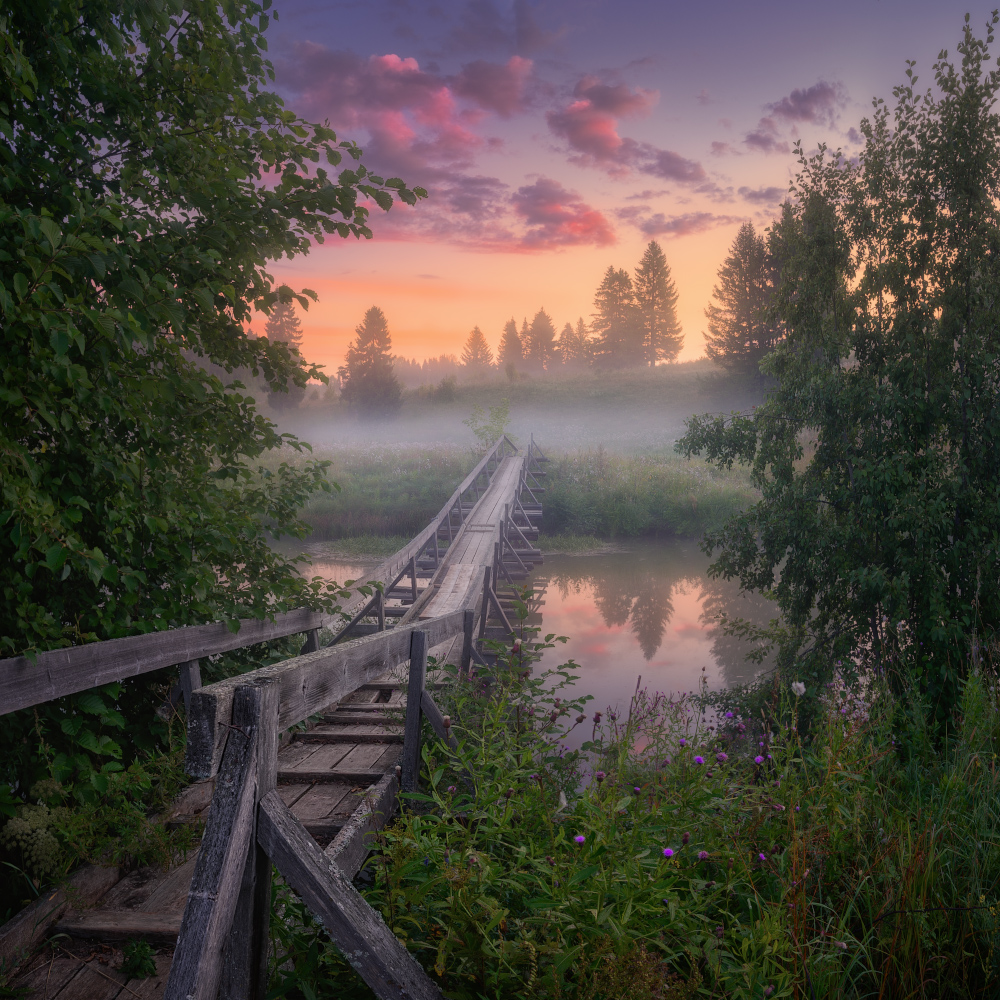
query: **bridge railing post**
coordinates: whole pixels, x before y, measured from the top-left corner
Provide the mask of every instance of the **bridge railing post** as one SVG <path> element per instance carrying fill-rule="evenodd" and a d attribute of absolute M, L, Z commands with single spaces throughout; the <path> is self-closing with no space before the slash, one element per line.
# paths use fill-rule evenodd
<path fill-rule="evenodd" d="M 402 792 L 411 792 L 416 790 L 419 771 L 422 712 L 421 701 L 425 684 L 427 660 L 427 632 L 420 630 L 414 630 L 411 635 L 409 672 L 400 783 Z"/>

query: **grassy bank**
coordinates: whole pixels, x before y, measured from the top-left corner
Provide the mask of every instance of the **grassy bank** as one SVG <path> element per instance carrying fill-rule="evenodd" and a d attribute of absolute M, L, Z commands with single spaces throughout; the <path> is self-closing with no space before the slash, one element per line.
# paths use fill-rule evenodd
<path fill-rule="evenodd" d="M 998 995 L 996 895 L 1000 886 L 1000 824 L 995 753 L 1000 742 L 1000 689 L 995 676 L 974 676 L 965 689 L 958 726 L 947 743 L 935 743 L 902 705 L 873 683 L 864 697 L 840 688 L 806 693 L 820 704 L 819 721 L 807 740 L 792 726 L 800 703 L 788 690 L 757 692 L 767 723 L 735 694 L 721 726 L 705 725 L 696 704 L 638 692 L 627 715 L 596 714 L 578 698 L 565 673 L 525 679 L 522 659 L 509 652 L 493 676 L 488 698 L 482 674 L 439 696 L 460 742 L 454 753 L 427 731 L 421 788 L 368 865 L 364 894 L 451 998 L 573 998 L 579 1000 L 654 1000 L 698 996 L 754 1000 L 761 997 L 970 998 Z M 351 998 L 371 995 L 299 906 L 287 897 L 283 917 L 275 922 L 273 996 Z M 579 725 L 591 736 L 580 755 L 563 750 L 564 733 Z"/>
<path fill-rule="evenodd" d="M 700 461 L 686 461 L 671 453 L 621 454 L 600 449 L 552 454 L 545 486 L 543 534 L 564 539 L 560 550 L 594 548 L 591 538 L 697 537 L 755 499 L 755 493 L 740 470 L 724 474 Z M 477 460 L 471 449 L 454 447 L 373 447 L 314 453 L 332 462 L 329 477 L 341 490 L 315 496 L 301 514 L 313 530 L 312 541 L 336 540 L 344 555 L 388 553 L 396 541 L 401 545 L 428 524 Z"/>
<path fill-rule="evenodd" d="M 686 461 L 673 454 L 615 454 L 600 449 L 559 455 L 548 465 L 542 529 L 548 535 L 588 535 L 606 538 L 668 537 L 699 537 L 704 531 L 719 527 L 725 520 L 755 500 L 756 494 L 742 470 L 724 473 L 699 461 Z"/>

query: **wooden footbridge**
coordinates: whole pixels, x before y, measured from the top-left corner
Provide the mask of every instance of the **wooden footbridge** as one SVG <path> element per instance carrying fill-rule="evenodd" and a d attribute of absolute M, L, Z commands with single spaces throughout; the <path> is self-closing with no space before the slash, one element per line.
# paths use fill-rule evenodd
<path fill-rule="evenodd" d="M 24 658 L 0 660 L 0 714 L 164 667 L 178 669 L 174 700 L 184 699 L 187 712 L 187 770 L 194 779 L 164 818 L 169 824 L 205 823 L 197 854 L 167 872 L 90 866 L 72 876 L 67 885 L 46 894 L 0 929 L 0 969 L 21 965 L 15 986 L 39 1000 L 124 1000 L 128 998 L 263 1000 L 266 989 L 271 863 L 303 899 L 379 998 L 440 998 L 440 992 L 351 884 L 368 854 L 375 830 L 393 816 L 399 792 L 416 788 L 423 717 L 443 739 L 454 741 L 425 681 L 429 656 L 467 671 L 473 661 L 489 663 L 484 639 L 510 638 L 513 588 L 541 558 L 536 541 L 546 458 L 532 440 L 523 455 L 506 436 L 493 445 L 424 531 L 380 565 L 335 617 L 304 610 L 243 622 L 235 635 L 225 623 L 183 628 L 43 653 L 31 664 Z M 306 636 L 299 656 L 221 682 L 201 686 L 200 660 L 263 641 L 299 634 Z M 126 980 L 113 958 L 125 939 L 148 939 L 157 950 L 156 977 Z"/>

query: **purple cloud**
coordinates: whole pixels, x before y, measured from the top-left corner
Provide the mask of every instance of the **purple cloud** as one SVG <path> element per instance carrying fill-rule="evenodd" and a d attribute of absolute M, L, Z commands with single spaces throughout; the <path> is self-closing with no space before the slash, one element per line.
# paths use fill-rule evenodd
<path fill-rule="evenodd" d="M 523 239 L 524 248 L 547 249 L 564 246 L 588 244 L 600 246 L 613 244 L 616 239 L 611 225 L 602 213 L 588 205 L 574 192 L 568 191 L 557 181 L 542 177 L 532 184 L 520 187 L 511 199 L 514 210 L 529 229 Z"/>
<path fill-rule="evenodd" d="M 763 187 L 754 189 L 745 186 L 738 188 L 738 193 L 743 199 L 752 203 L 763 204 L 775 204 L 780 202 L 787 196 L 787 191 L 775 186 Z"/>
<path fill-rule="evenodd" d="M 630 221 L 646 236 L 681 237 L 698 233 L 720 226 L 743 221 L 738 217 L 714 214 L 707 212 L 694 212 L 668 217 L 662 213 L 656 213 L 644 219 L 634 215 Z"/>
<path fill-rule="evenodd" d="M 473 101 L 481 108 L 493 111 L 505 119 L 524 108 L 526 87 L 533 68 L 532 61 L 519 56 L 512 56 L 505 65 L 478 60 L 463 66 L 459 74 L 448 81 L 456 95 Z"/>
<path fill-rule="evenodd" d="M 769 114 L 789 122 L 833 125 L 839 112 L 847 104 L 847 95 L 844 86 L 839 82 L 830 83 L 825 81 L 820 81 L 807 89 L 796 89 L 786 96 L 768 106 Z"/>

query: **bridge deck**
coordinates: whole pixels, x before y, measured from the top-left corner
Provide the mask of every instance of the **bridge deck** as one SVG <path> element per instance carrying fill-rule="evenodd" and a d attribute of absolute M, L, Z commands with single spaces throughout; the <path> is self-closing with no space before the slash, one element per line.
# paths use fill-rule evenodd
<path fill-rule="evenodd" d="M 16 983 L 26 997 L 65 1000 L 112 1000 L 139 997 L 155 1000 L 162 997 L 196 859 L 192 855 L 167 872 L 145 869 L 130 873 L 100 899 L 95 908 L 70 909 L 59 919 L 50 948 L 39 952 L 25 965 Z M 337 857 L 338 837 L 368 792 L 398 765 L 402 751 L 406 695 L 403 683 L 387 675 L 360 687 L 323 711 L 321 721 L 296 734 L 278 752 L 278 793 L 331 859 Z M 432 591 L 426 601 L 420 600 L 419 618 L 423 620 L 478 606 L 485 569 L 492 565 L 506 505 L 513 505 L 518 495 L 524 462 L 510 455 L 499 463 L 486 489 L 450 543 L 428 584 Z M 145 980 L 127 980 L 117 969 L 123 939 L 144 938 L 156 947 L 157 975 Z M 214 784 L 211 778 L 186 788 L 172 810 L 176 823 L 204 820 Z M 461 633 L 430 650 L 440 662 L 458 663 L 463 641 Z"/>
<path fill-rule="evenodd" d="M 504 507 L 513 503 L 517 495 L 523 460 L 511 456 L 503 460 L 488 489 L 470 514 L 446 554 L 434 584 L 436 592 L 429 600 L 419 616 L 423 619 L 432 618 L 458 610 L 473 607 L 482 588 L 484 569 L 492 564 L 495 544 L 500 536 L 500 523 L 504 515 Z"/>

